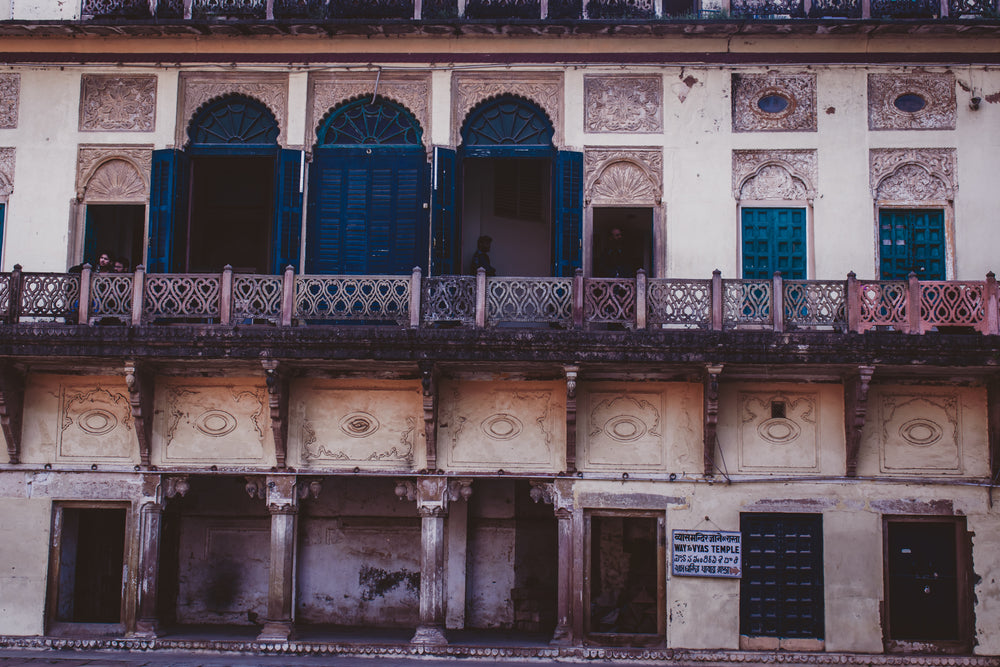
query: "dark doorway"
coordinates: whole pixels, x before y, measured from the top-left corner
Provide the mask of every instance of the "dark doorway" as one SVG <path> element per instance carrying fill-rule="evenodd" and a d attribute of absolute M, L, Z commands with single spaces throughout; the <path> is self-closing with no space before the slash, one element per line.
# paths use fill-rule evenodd
<path fill-rule="evenodd" d="M 82 623 L 120 623 L 121 616 L 126 520 L 126 509 L 120 509 L 63 507 L 59 509 L 62 518 L 57 520 L 58 540 L 57 592 L 54 617 L 55 621 Z"/>
<path fill-rule="evenodd" d="M 125 259 L 129 272 L 143 261 L 145 218 L 145 205 L 88 204 L 86 211 L 86 225 L 83 261 L 96 267 L 98 258 L 101 253 L 108 253 L 113 265 L 116 259 Z"/>
<path fill-rule="evenodd" d="M 219 272 L 229 263 L 238 272 L 267 272 L 269 263 L 269 235 L 273 219 L 274 157 L 213 157 L 192 158 L 191 213 L 189 219 L 186 272 Z"/>
<path fill-rule="evenodd" d="M 594 513 L 589 516 L 589 636 L 600 636 L 599 643 L 622 644 L 644 644 L 657 643 L 663 634 L 664 559 L 662 518 L 651 516 L 628 516 Z"/>
<path fill-rule="evenodd" d="M 603 207 L 593 209 L 593 263 L 592 274 L 596 277 L 633 277 L 638 269 L 643 269 L 651 276 L 654 268 L 653 253 L 653 210 L 649 208 L 615 207 Z M 623 255 L 619 259 L 614 251 L 615 241 L 612 237 L 612 231 L 618 229 L 621 233 L 621 243 L 624 249 Z"/>
<path fill-rule="evenodd" d="M 966 588 L 963 583 L 965 570 L 962 556 L 963 552 L 964 523 L 960 521 L 942 520 L 887 520 L 885 528 L 886 568 L 887 638 L 893 641 L 958 643 L 964 639 L 966 622 Z"/>

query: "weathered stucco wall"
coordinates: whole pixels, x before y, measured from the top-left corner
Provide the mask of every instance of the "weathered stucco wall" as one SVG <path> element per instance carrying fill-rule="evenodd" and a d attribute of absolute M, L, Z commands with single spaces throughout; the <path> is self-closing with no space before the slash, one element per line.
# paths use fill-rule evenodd
<path fill-rule="evenodd" d="M 49 540 L 51 521 L 51 501 L 47 498 L 24 498 L 2 497 L 0 501 L 0 563 L 3 569 L 0 578 L 0 635 L 40 635 L 44 633 L 44 614 Z M 6 484 L 0 484 L 7 492 Z"/>

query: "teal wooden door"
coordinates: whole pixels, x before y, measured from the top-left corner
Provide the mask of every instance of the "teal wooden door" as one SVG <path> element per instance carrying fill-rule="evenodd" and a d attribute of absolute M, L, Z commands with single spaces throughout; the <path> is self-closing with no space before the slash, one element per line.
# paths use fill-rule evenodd
<path fill-rule="evenodd" d="M 880 278 L 884 280 L 905 280 L 912 271 L 922 280 L 945 280 L 945 258 L 944 219 L 943 210 L 887 209 L 879 211 Z"/>
<path fill-rule="evenodd" d="M 742 274 L 744 279 L 768 279 L 778 270 L 785 279 L 806 279 L 806 210 L 799 208 L 743 208 L 742 213 Z"/>

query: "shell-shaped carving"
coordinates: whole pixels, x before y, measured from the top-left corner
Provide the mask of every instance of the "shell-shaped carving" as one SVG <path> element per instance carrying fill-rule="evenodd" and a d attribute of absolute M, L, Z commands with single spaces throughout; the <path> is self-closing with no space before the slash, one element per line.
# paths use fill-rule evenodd
<path fill-rule="evenodd" d="M 936 423 L 927 419 L 921 418 L 916 418 L 904 422 L 899 428 L 899 435 L 907 443 L 913 446 L 920 447 L 928 447 L 938 442 L 943 436 L 943 429 Z"/>
<path fill-rule="evenodd" d="M 132 201 L 143 202 L 146 197 L 146 186 L 144 181 L 133 165 L 124 160 L 114 159 L 106 162 L 99 167 L 87 185 L 86 198 L 87 202 L 108 201 L 123 202 Z"/>
<path fill-rule="evenodd" d="M 622 203 L 630 203 L 648 201 L 655 201 L 659 196 L 655 185 L 641 168 L 631 162 L 621 161 L 608 166 L 594 183 L 591 198 L 595 200 L 610 201 Z"/>
<path fill-rule="evenodd" d="M 103 409 L 95 408 L 82 413 L 77 419 L 77 423 L 80 429 L 89 434 L 98 436 L 108 433 L 118 426 L 118 418 L 109 411 Z"/>
<path fill-rule="evenodd" d="M 363 438 L 371 435 L 378 431 L 381 425 L 377 418 L 370 414 L 362 411 L 357 411 L 349 414 L 342 418 L 339 425 L 341 429 L 346 435 L 356 438 Z"/>
<path fill-rule="evenodd" d="M 635 441 L 643 437 L 649 430 L 646 424 L 640 419 L 632 415 L 619 415 L 611 419 L 605 424 L 604 429 L 605 433 L 611 438 L 620 442 L 630 442 Z"/>
<path fill-rule="evenodd" d="M 194 424 L 195 428 L 206 435 L 213 437 L 221 437 L 226 435 L 235 430 L 238 424 L 236 418 L 230 413 L 220 410 L 208 410 L 195 419 Z"/>
<path fill-rule="evenodd" d="M 792 442 L 798 438 L 801 432 L 800 426 L 790 419 L 784 418 L 771 418 L 760 423 L 757 428 L 757 432 L 764 440 L 773 444 L 787 444 Z"/>
<path fill-rule="evenodd" d="M 505 413 L 499 413 L 486 418 L 482 423 L 481 427 L 486 436 L 495 440 L 509 440 L 518 436 L 523 431 L 523 425 L 519 419 L 512 415 Z"/>

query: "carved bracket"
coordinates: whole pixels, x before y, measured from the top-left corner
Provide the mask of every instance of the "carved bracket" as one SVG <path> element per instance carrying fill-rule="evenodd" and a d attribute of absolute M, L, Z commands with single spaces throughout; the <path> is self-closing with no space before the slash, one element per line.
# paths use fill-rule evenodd
<path fill-rule="evenodd" d="M 297 495 L 300 500 L 304 500 L 309 497 L 317 499 L 322 491 L 322 478 L 317 477 L 308 479 L 300 479 L 297 483 Z"/>
<path fill-rule="evenodd" d="M 577 447 L 576 428 L 577 416 L 577 379 L 579 370 L 579 366 L 565 366 L 564 370 L 566 377 L 567 396 L 566 401 L 566 470 L 573 473 L 576 469 Z"/>
<path fill-rule="evenodd" d="M 256 498 L 263 500 L 267 500 L 267 487 L 265 478 L 262 476 L 245 476 L 246 483 L 244 488 L 246 492 L 251 499 Z"/>
<path fill-rule="evenodd" d="M 554 483 L 537 480 L 530 480 L 530 496 L 535 503 L 540 502 L 553 505 L 555 514 L 559 518 L 568 518 L 572 511 L 573 501 L 571 481 L 567 480 L 558 480 Z"/>
<path fill-rule="evenodd" d="M 276 464 L 278 468 L 285 468 L 287 457 L 288 423 L 290 384 L 288 373 L 280 366 L 278 361 L 265 358 L 262 362 L 265 372 L 265 377 L 268 395 L 271 424 L 275 448 Z"/>
<path fill-rule="evenodd" d="M 163 479 L 163 491 L 165 499 L 171 499 L 178 496 L 183 497 L 190 491 L 190 481 L 187 475 L 181 476 L 170 476 Z"/>
<path fill-rule="evenodd" d="M 715 453 L 716 449 L 719 403 L 719 377 L 723 369 L 722 365 L 707 366 L 703 381 L 704 385 L 704 426 L 703 430 L 704 474 L 709 477 L 714 476 L 715 468 Z"/>
<path fill-rule="evenodd" d="M 456 502 L 460 500 L 468 501 L 472 494 L 472 478 L 464 478 L 449 481 L 447 491 L 447 497 L 450 502 Z"/>
<path fill-rule="evenodd" d="M 17 370 L 10 361 L 5 361 L 0 366 L 0 422 L 7 445 L 9 462 L 13 464 L 20 464 L 25 382 L 24 374 Z"/>
<path fill-rule="evenodd" d="M 258 497 L 265 498 L 269 514 L 293 514 L 297 512 L 299 495 L 297 479 L 293 476 L 267 476 L 263 491 L 258 487 Z M 248 479 L 262 480 L 266 478 L 249 478 Z M 249 493 L 249 483 L 247 489 Z"/>
<path fill-rule="evenodd" d="M 869 385 L 874 372 L 874 366 L 860 366 L 856 371 L 844 378 L 844 390 L 846 450 L 846 474 L 851 477 L 856 476 L 862 433 L 866 421 L 868 400 Z"/>
<path fill-rule="evenodd" d="M 136 427 L 136 431 L 139 447 L 141 466 L 150 467 L 153 420 L 155 384 L 152 372 L 147 368 L 135 362 L 128 362 L 124 368 L 126 385 L 128 390 L 132 416 Z"/>
<path fill-rule="evenodd" d="M 417 500 L 417 490 L 416 483 L 410 480 L 397 480 L 395 490 L 395 495 L 401 500 L 405 500 L 413 502 Z"/>
<path fill-rule="evenodd" d="M 439 372 L 434 362 L 420 362 L 421 380 L 423 400 L 424 423 L 426 450 L 426 470 L 433 471 L 437 468 L 436 430 L 438 409 L 438 384 Z"/>

